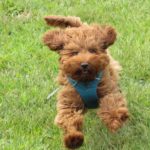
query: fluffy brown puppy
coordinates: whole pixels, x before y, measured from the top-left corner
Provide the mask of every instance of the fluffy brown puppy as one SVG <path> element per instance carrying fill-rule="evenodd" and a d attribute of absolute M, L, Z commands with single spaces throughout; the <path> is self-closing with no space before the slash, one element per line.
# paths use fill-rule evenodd
<path fill-rule="evenodd" d="M 84 137 L 82 131 L 83 120 L 83 116 L 86 111 L 88 107 L 87 107 L 84 99 L 75 87 L 76 86 L 70 82 L 75 80 L 76 84 L 80 83 L 84 84 L 87 83 L 91 83 L 97 79 L 100 72 L 101 74 L 101 79 L 98 79 L 98 83 L 96 87 L 96 94 L 98 98 L 97 102 L 98 115 L 110 131 L 114 132 L 121 127 L 128 117 L 128 110 L 126 106 L 126 101 L 120 90 L 118 86 L 118 75 L 120 68 L 120 66 L 117 61 L 113 60 L 109 53 L 107 48 L 115 42 L 116 38 L 116 34 L 115 30 L 111 26 L 89 25 L 81 22 L 80 18 L 74 17 L 50 16 L 46 16 L 45 19 L 48 25 L 61 27 L 60 29 L 52 30 L 44 34 L 43 39 L 44 44 L 48 46 L 52 51 L 55 51 L 60 54 L 60 69 L 58 78 L 59 82 L 63 87 L 59 92 L 58 96 L 57 109 L 58 113 L 55 119 L 56 124 L 64 129 L 64 142 L 66 147 L 70 149 L 74 149 L 80 147 L 84 141 Z M 93 101 L 91 97 L 90 101 L 92 105 Z"/>

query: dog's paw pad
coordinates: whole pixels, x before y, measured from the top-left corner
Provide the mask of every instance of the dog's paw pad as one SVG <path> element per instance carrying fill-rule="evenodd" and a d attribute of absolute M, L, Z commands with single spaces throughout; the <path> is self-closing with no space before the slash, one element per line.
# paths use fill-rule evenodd
<path fill-rule="evenodd" d="M 80 132 L 72 132 L 74 133 L 67 134 L 64 139 L 65 145 L 67 148 L 74 149 L 79 147 L 83 144 L 84 138 L 83 134 Z"/>

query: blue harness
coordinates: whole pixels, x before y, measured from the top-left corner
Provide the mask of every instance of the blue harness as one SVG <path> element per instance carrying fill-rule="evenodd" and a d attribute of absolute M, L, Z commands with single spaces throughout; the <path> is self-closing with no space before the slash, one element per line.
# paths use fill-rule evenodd
<path fill-rule="evenodd" d="M 76 90 L 80 95 L 85 105 L 85 107 L 93 109 L 91 108 L 97 108 L 98 106 L 98 98 L 99 100 L 97 93 L 97 87 L 99 83 L 101 80 L 102 76 L 102 72 L 98 73 L 98 74 L 94 80 L 87 82 L 81 82 L 71 79 L 73 78 L 68 77 L 68 79 L 70 83 Z"/>

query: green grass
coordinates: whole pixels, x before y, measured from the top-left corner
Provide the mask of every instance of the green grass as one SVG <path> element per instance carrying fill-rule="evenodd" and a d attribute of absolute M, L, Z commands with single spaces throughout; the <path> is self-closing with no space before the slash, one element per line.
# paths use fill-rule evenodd
<path fill-rule="evenodd" d="M 55 80 L 58 70 L 57 54 L 51 52 L 42 44 L 41 39 L 42 34 L 50 28 L 43 21 L 43 16 L 51 14 L 60 15 L 72 15 L 81 17 L 82 20 L 89 23 L 94 22 L 113 25 L 118 30 L 118 40 L 110 49 L 113 57 L 119 61 L 123 67 L 120 84 L 128 101 L 128 105 L 131 115 L 130 119 L 126 126 L 114 134 L 109 133 L 99 120 L 94 111 L 89 112 L 85 117 L 84 131 L 85 135 L 85 143 L 79 150 L 150 150 L 150 61 L 150 17 L 149 13 L 150 9 L 150 0 L 139 0 L 135 1 L 131 0 L 80 0 L 52 0 L 1 0 L 0 3 L 0 150 L 63 150 L 62 133 L 53 123 L 54 118 L 56 114 L 56 99 L 55 95 L 50 101 L 46 100 L 47 94 L 58 86 Z"/>

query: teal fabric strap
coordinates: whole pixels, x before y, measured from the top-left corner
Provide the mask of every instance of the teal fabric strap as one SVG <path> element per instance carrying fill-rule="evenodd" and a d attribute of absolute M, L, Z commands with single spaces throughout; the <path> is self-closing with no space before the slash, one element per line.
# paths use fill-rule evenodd
<path fill-rule="evenodd" d="M 85 105 L 85 107 L 90 108 L 97 108 L 98 106 L 98 98 L 99 100 L 97 93 L 97 87 L 101 80 L 102 76 L 102 72 L 100 72 L 94 80 L 87 82 L 82 82 L 71 79 L 73 78 L 68 77 L 68 79 L 70 83 L 76 90 L 80 95 Z"/>

